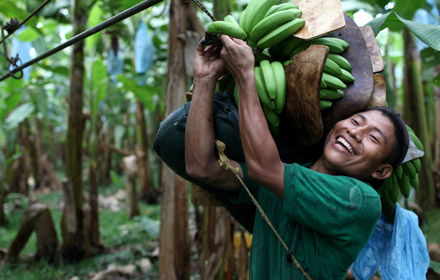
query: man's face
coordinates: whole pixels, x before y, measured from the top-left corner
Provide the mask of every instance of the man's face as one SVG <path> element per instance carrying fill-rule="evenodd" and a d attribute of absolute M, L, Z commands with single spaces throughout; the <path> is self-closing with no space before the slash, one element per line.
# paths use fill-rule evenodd
<path fill-rule="evenodd" d="M 379 111 L 374 110 L 356 114 L 351 117 L 337 123 L 329 133 L 325 142 L 323 155 L 327 168 L 334 174 L 341 174 L 353 177 L 362 178 L 367 178 L 379 168 L 385 158 L 390 152 L 395 141 L 394 131 L 394 127 L 391 121 Z"/>

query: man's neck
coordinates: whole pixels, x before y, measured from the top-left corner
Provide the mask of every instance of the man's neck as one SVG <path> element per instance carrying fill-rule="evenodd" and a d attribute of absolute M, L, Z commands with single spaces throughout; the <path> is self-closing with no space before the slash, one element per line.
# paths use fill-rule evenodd
<path fill-rule="evenodd" d="M 323 156 L 321 156 L 310 168 L 310 169 L 320 173 L 332 175 L 335 175 L 334 172 L 333 172 L 326 166 L 325 161 Z"/>

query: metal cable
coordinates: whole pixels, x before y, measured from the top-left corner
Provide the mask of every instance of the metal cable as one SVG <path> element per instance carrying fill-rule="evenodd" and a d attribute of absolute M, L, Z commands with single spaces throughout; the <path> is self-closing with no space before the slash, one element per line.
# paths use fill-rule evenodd
<path fill-rule="evenodd" d="M 26 19 L 21 22 L 14 25 L 13 26 L 12 28 L 8 30 L 8 36 L 7 34 L 4 38 L 3 37 L 1 42 L 0 40 L 0 43 L 2 43 L 11 35 L 23 25 L 31 18 L 43 8 L 52 0 L 47 0 L 43 3 L 30 14 Z M 17 20 L 18 19 L 13 19 L 12 18 L 11 23 L 15 20 Z"/>
<path fill-rule="evenodd" d="M 25 63 L 14 69 L 0 78 L 0 82 L 6 79 L 15 73 L 40 61 L 86 38 L 96 33 L 101 31 L 106 28 L 121 21 L 150 7 L 154 5 L 163 1 L 164 0 L 146 0 L 120 13 L 89 29 L 73 37 L 65 42 L 33 59 Z"/>

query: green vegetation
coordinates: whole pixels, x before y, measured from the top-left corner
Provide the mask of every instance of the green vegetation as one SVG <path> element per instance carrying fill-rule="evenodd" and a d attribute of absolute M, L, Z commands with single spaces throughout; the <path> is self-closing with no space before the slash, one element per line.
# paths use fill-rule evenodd
<path fill-rule="evenodd" d="M 34 232 L 22 252 L 18 261 L 7 263 L 0 272 L 0 279 L 10 280 L 17 279 L 70 279 L 75 276 L 85 280 L 90 273 L 95 273 L 106 269 L 108 265 L 112 264 L 124 266 L 130 264 L 136 265 L 141 258 L 150 258 L 154 268 L 148 274 L 142 275 L 141 279 L 157 279 L 157 256 L 151 257 L 151 254 L 158 245 L 157 240 L 159 231 L 160 205 L 148 205 L 142 202 L 139 204 L 141 215 L 129 220 L 126 212 L 124 200 L 118 200 L 120 209 L 115 212 L 107 208 L 100 207 L 100 231 L 102 242 L 106 248 L 104 252 L 92 258 L 86 258 L 76 263 L 68 263 L 64 261 L 53 264 L 48 263 L 43 260 L 34 262 L 33 257 L 36 251 L 36 237 Z M 7 196 L 7 219 L 9 224 L 5 227 L 0 227 L 0 248 L 7 248 L 15 237 L 24 216 L 24 212 L 28 204 L 27 198 L 21 195 L 12 194 Z M 39 201 L 49 206 L 60 242 L 61 239 L 60 221 L 62 212 L 61 205 L 63 199 L 61 191 L 54 191 L 35 195 Z M 99 191 L 103 197 L 114 197 L 123 187 L 113 184 L 106 187 L 100 187 Z M 21 207 L 12 209 L 15 201 L 21 201 Z"/>

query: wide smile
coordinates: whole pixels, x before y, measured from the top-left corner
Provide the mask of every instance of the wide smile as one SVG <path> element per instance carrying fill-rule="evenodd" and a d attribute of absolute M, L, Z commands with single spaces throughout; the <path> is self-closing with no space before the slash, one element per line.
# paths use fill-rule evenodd
<path fill-rule="evenodd" d="M 335 145 L 336 145 L 342 148 L 347 152 L 352 155 L 356 155 L 356 154 L 353 148 L 349 142 L 345 139 L 342 137 L 340 136 L 336 138 Z"/>

